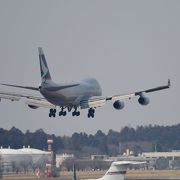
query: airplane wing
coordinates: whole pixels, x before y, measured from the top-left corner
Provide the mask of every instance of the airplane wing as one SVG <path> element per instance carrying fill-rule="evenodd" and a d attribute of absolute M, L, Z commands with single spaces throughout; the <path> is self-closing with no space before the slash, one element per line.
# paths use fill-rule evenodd
<path fill-rule="evenodd" d="M 51 108 L 55 108 L 55 105 L 54 105 L 49 102 L 44 98 L 40 96 L 36 96 L 32 95 L 24 94 L 13 93 L 0 91 L 0 100 L 3 99 L 5 99 L 13 101 L 18 101 L 22 99 L 23 97 L 25 100 L 25 104 L 26 104 L 30 107 L 35 109 L 39 107 Z"/>
<path fill-rule="evenodd" d="M 137 91 L 130 93 L 118 95 L 108 96 L 109 97 L 92 98 L 86 100 L 82 100 L 80 103 L 80 105 L 81 109 L 90 108 L 94 108 L 101 107 L 107 103 L 109 101 L 114 101 L 114 103 L 113 105 L 115 109 L 122 109 L 124 106 L 124 102 L 122 100 L 130 99 L 134 97 L 139 96 L 139 98 L 138 100 L 141 105 L 147 105 L 149 102 L 149 98 L 145 97 L 145 94 L 148 93 L 157 91 L 165 89 L 170 88 L 171 84 L 169 79 L 167 85 L 160 86 L 153 88 L 148 89 L 140 91 Z"/>
<path fill-rule="evenodd" d="M 149 98 L 144 96 L 146 95 L 144 94 L 157 91 L 169 88 L 171 84 L 169 79 L 167 85 L 160 86 L 153 88 L 140 91 L 138 91 L 130 93 L 105 97 L 99 97 L 87 99 L 88 98 L 84 99 L 81 100 L 79 105 L 81 109 L 91 108 L 89 110 L 88 117 L 93 116 L 94 112 L 95 111 L 91 109 L 94 108 L 100 107 L 104 106 L 108 101 L 114 101 L 113 106 L 115 109 L 119 110 L 124 108 L 124 104 L 123 100 L 130 99 L 134 97 L 139 96 L 138 102 L 142 105 L 145 105 L 149 104 Z M 54 109 L 57 107 L 46 100 L 46 99 L 40 96 L 38 96 L 23 94 L 13 93 L 0 91 L 0 102 L 1 100 L 1 99 L 5 99 L 13 101 L 18 101 L 22 99 L 23 98 L 26 100 L 25 103 L 26 104 L 31 108 L 35 109 L 41 107 L 52 109 Z M 33 87 L 26 87 L 29 89 L 34 90 L 38 90 Z M 24 88 L 24 87 L 25 86 L 21 87 Z"/>

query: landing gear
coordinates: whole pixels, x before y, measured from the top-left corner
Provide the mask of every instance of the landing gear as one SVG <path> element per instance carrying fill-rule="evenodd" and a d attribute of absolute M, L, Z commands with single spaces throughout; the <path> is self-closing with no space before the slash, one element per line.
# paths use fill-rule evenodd
<path fill-rule="evenodd" d="M 56 109 L 51 109 L 50 108 L 49 117 L 55 117 L 56 115 Z"/>
<path fill-rule="evenodd" d="M 72 109 L 73 107 L 74 111 L 72 112 L 72 116 L 80 116 L 80 111 L 77 111 L 77 107 L 76 107 L 70 106 L 72 107 L 61 107 L 61 109 L 59 113 L 59 116 L 66 116 L 68 111 L 69 113 Z M 49 117 L 56 117 L 56 109 L 50 109 L 49 113 Z M 67 111 L 63 110 L 66 108 L 67 108 Z"/>
<path fill-rule="evenodd" d="M 76 107 L 75 109 L 72 113 L 72 116 L 79 116 L 80 115 L 80 111 L 79 110 L 78 112 Z"/>
<path fill-rule="evenodd" d="M 66 116 L 67 112 L 63 110 L 65 109 L 62 107 L 60 113 L 59 111 L 59 116 Z"/>
<path fill-rule="evenodd" d="M 79 116 L 80 115 L 80 111 L 74 111 L 73 113 L 72 111 L 72 116 Z"/>
<path fill-rule="evenodd" d="M 50 109 L 49 116 L 50 117 L 56 117 L 56 109 Z M 59 111 L 59 116 L 66 116 L 67 112 L 63 110 L 65 109 L 62 107 L 60 113 Z"/>
<path fill-rule="evenodd" d="M 66 116 L 67 114 L 67 112 L 65 111 L 60 111 L 59 114 L 59 116 Z"/>
<path fill-rule="evenodd" d="M 93 119 L 94 117 L 95 109 L 91 108 L 88 110 L 88 118 L 92 117 Z"/>

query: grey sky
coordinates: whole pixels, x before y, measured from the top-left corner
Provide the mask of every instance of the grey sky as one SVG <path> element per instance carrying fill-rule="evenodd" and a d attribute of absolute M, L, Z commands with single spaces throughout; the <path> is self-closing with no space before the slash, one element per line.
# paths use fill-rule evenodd
<path fill-rule="evenodd" d="M 170 125 L 179 123 L 180 111 L 179 107 L 180 97 L 180 85 L 179 81 L 180 73 L 179 69 L 180 63 L 180 1 L 167 0 L 159 1 L 155 0 L 150 1 L 106 0 L 75 0 L 52 0 L 28 0 L 0 0 L 0 82 L 36 86 L 40 83 L 40 74 L 37 47 L 41 45 L 44 49 L 53 80 L 59 82 L 77 80 L 87 77 L 95 77 L 100 83 L 103 89 L 103 96 L 125 93 L 136 90 L 140 90 L 167 83 L 169 77 L 173 83 L 171 89 L 149 94 L 151 103 L 145 107 L 140 106 L 135 99 L 125 102 L 126 108 L 120 111 L 113 109 L 111 102 L 102 108 L 97 109 L 94 119 L 87 119 L 87 110 L 81 111 L 81 117 L 75 118 L 70 115 L 64 117 L 48 118 L 48 109 L 40 108 L 36 110 L 32 110 L 25 105 L 23 101 L 13 103 L 4 100 L 0 104 L 0 126 L 8 129 L 14 126 L 24 131 L 28 129 L 32 131 L 41 128 L 50 133 L 54 133 L 60 135 L 69 135 L 75 132 L 79 132 L 94 133 L 100 129 L 105 132 L 111 129 L 119 131 L 123 126 L 128 125 L 134 127 L 138 125 L 158 124 L 163 125 Z M 0 86 L 0 90 L 6 90 L 14 92 L 26 92 L 31 94 L 35 92 L 12 88 L 7 88 Z"/>

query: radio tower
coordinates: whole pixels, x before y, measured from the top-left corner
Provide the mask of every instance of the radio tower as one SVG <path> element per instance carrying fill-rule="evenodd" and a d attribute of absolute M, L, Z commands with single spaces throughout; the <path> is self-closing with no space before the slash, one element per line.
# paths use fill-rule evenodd
<path fill-rule="evenodd" d="M 53 153 L 52 149 L 53 139 L 49 137 L 47 141 L 48 145 L 48 162 L 46 163 L 47 171 L 47 177 L 52 177 L 52 165 Z"/>

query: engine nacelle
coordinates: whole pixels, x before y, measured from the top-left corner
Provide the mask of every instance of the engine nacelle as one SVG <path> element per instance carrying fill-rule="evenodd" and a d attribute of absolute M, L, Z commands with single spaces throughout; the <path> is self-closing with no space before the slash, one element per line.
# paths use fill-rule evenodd
<path fill-rule="evenodd" d="M 125 105 L 124 102 L 123 102 L 119 100 L 118 100 L 113 103 L 113 107 L 118 110 L 123 109 Z"/>
<path fill-rule="evenodd" d="M 138 100 L 139 104 L 144 105 L 148 105 L 150 101 L 148 97 L 140 96 Z"/>
<path fill-rule="evenodd" d="M 32 109 L 37 109 L 39 107 L 32 105 L 28 105 L 28 107 L 30 107 Z"/>

